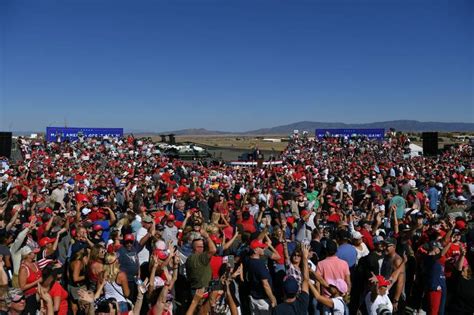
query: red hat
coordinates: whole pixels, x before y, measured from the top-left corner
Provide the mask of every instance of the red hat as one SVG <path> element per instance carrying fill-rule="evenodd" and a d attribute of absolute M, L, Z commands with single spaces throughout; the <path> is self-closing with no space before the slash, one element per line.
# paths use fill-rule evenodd
<path fill-rule="evenodd" d="M 50 244 L 54 243 L 56 239 L 54 238 L 44 237 L 40 239 L 38 243 L 41 246 L 39 247 L 44 247 L 48 244 Z"/>
<path fill-rule="evenodd" d="M 167 252 L 159 249 L 155 249 L 153 253 L 154 256 L 161 260 L 163 260 L 167 259 L 169 255 L 168 254 Z"/>
<path fill-rule="evenodd" d="M 301 213 L 301 217 L 304 217 L 310 214 L 311 213 L 307 210 L 302 210 Z"/>
<path fill-rule="evenodd" d="M 222 243 L 222 240 L 216 235 L 211 235 L 210 238 L 214 243 L 218 244 Z"/>
<path fill-rule="evenodd" d="M 191 191 L 189 195 L 191 196 L 189 197 L 194 197 L 195 196 L 195 192 L 193 191 Z"/>
<path fill-rule="evenodd" d="M 392 283 L 390 281 L 385 279 L 383 276 L 379 275 L 375 277 L 377 278 L 377 284 L 380 286 L 388 286 Z"/>
<path fill-rule="evenodd" d="M 293 224 L 295 221 L 294 217 L 287 217 L 286 220 L 288 224 Z"/>
<path fill-rule="evenodd" d="M 103 228 L 101 225 L 97 224 L 96 223 L 93 227 L 94 232 L 95 231 L 99 231 L 104 229 Z"/>
<path fill-rule="evenodd" d="M 457 222 L 456 220 L 455 227 L 460 230 L 464 230 L 466 227 L 466 222 L 462 220 L 458 220 Z"/>
<path fill-rule="evenodd" d="M 241 199 L 241 195 L 240 194 L 236 194 L 235 197 L 236 200 L 240 200 Z"/>
<path fill-rule="evenodd" d="M 133 234 L 125 234 L 123 239 L 125 240 L 123 241 L 135 241 L 135 238 Z"/>
<path fill-rule="evenodd" d="M 169 214 L 171 215 L 169 215 L 168 214 L 167 221 L 175 221 L 175 216 L 173 214 Z"/>
<path fill-rule="evenodd" d="M 250 244 L 250 248 L 254 250 L 254 249 L 259 248 L 266 248 L 267 246 L 266 244 L 257 239 L 253 240 Z"/>
<path fill-rule="evenodd" d="M 332 202 L 328 203 L 330 207 L 332 207 L 336 208 L 337 206 L 337 204 Z"/>

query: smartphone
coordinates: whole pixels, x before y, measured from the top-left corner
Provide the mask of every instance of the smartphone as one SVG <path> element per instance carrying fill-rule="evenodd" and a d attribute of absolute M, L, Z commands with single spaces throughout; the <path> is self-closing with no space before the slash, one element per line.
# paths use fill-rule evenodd
<path fill-rule="evenodd" d="M 231 270 L 232 269 L 233 269 L 235 265 L 234 255 L 233 257 L 233 255 L 229 255 L 227 260 L 227 264 Z"/>

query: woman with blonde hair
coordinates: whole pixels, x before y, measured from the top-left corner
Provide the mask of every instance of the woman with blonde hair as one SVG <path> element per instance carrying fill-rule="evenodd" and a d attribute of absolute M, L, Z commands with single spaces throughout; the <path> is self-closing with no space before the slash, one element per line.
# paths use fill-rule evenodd
<path fill-rule="evenodd" d="M 130 294 L 130 289 L 128 285 L 127 275 L 122 271 L 120 271 L 120 265 L 117 253 L 108 253 L 105 257 L 105 261 L 103 275 L 105 283 L 104 288 L 104 292 L 106 299 L 113 298 L 118 302 L 119 308 L 119 314 L 126 314 L 133 307 L 129 302 L 127 298 Z"/>
<path fill-rule="evenodd" d="M 19 271 L 19 285 L 21 290 L 23 291 L 26 298 L 26 307 L 23 314 L 35 314 L 37 309 L 39 308 L 39 303 L 36 296 L 38 285 L 42 279 L 42 274 L 40 269 L 38 265 L 35 260 L 39 249 L 33 249 L 28 246 L 24 246 L 21 250 L 21 254 L 22 260 Z"/>
<path fill-rule="evenodd" d="M 104 268 L 104 260 L 106 252 L 105 246 L 99 244 L 95 244 L 91 250 L 87 268 L 88 270 L 88 275 L 90 283 L 89 288 L 95 291 L 97 287 L 97 282 L 99 281 L 99 277 L 102 272 Z"/>

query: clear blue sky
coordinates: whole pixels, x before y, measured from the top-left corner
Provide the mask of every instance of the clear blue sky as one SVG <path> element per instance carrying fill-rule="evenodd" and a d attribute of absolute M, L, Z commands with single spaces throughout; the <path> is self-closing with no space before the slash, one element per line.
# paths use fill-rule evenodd
<path fill-rule="evenodd" d="M 354 0 L 298 1 L 222 0 L 210 1 L 190 0 L 186 1 L 50 0 L 0 0 L 0 130 L 43 130 L 48 125 L 90 126 L 97 127 L 123 127 L 128 130 L 160 131 L 202 127 L 213 130 L 242 131 L 285 124 L 303 120 L 357 123 L 399 119 L 414 119 L 424 121 L 473 122 L 474 4 L 471 0 L 421 1 Z"/>

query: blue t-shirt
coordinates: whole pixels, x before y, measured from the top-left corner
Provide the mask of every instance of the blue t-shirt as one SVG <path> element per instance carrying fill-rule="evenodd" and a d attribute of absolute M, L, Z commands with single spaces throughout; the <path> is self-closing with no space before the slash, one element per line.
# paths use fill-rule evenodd
<path fill-rule="evenodd" d="M 347 262 L 350 268 L 354 266 L 355 266 L 357 259 L 357 252 L 354 246 L 353 246 L 349 244 L 344 244 L 340 246 L 339 245 L 336 255 L 339 258 Z"/>
<path fill-rule="evenodd" d="M 446 290 L 446 280 L 445 276 L 444 267 L 439 261 L 440 260 L 432 256 L 427 255 L 424 260 L 424 267 L 426 271 L 426 286 L 428 290 L 433 291 L 442 290 Z"/>
<path fill-rule="evenodd" d="M 176 221 L 178 221 L 183 222 L 185 219 L 185 213 L 181 211 L 176 209 L 173 213 L 175 217 Z"/>
<path fill-rule="evenodd" d="M 438 190 L 434 187 L 432 187 L 428 190 L 429 206 L 431 210 L 437 210 L 439 194 L 438 195 Z"/>
<path fill-rule="evenodd" d="M 309 297 L 308 293 L 304 292 L 301 292 L 295 301 L 291 303 L 282 303 L 272 310 L 272 315 L 293 315 L 307 314 L 308 307 L 309 303 Z"/>
<path fill-rule="evenodd" d="M 108 242 L 110 234 L 110 224 L 108 220 L 103 220 L 105 221 L 95 221 L 92 223 L 100 225 L 103 229 L 102 236 L 102 240 L 106 243 Z"/>
<path fill-rule="evenodd" d="M 247 280 L 250 284 L 250 293 L 253 298 L 258 299 L 263 299 L 268 298 L 265 292 L 262 281 L 263 280 L 267 279 L 271 288 L 272 286 L 272 279 L 270 275 L 269 271 L 264 261 L 260 259 L 256 259 L 250 258 L 247 263 L 247 272 L 246 274 Z"/>

